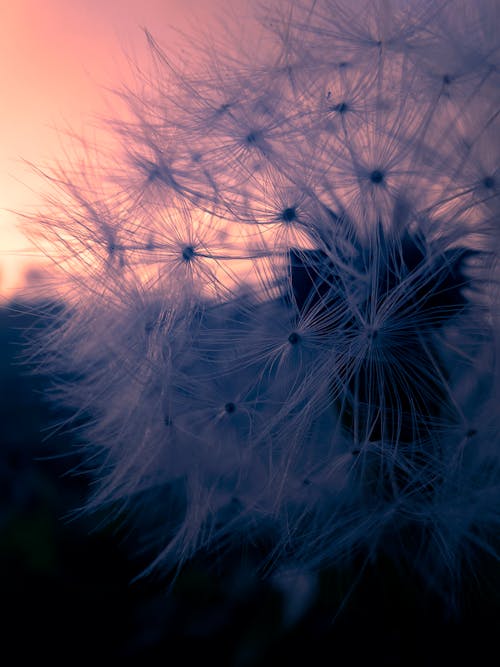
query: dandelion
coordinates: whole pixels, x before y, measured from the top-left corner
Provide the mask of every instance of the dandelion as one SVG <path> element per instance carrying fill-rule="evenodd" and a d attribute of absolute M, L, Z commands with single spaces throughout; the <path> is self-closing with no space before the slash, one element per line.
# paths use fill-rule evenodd
<path fill-rule="evenodd" d="M 141 94 L 125 93 L 134 120 L 115 123 L 124 151 L 94 177 L 89 166 L 79 178 L 65 172 L 57 178 L 65 195 L 28 226 L 44 240 L 62 272 L 65 304 L 42 341 L 41 364 L 71 378 L 56 386 L 56 397 L 89 419 L 78 431 L 97 482 L 88 508 L 120 506 L 140 515 L 154 570 L 181 564 L 200 550 L 216 550 L 246 541 L 259 545 L 261 573 L 314 572 L 325 566 L 350 563 L 355 556 L 376 559 L 381 553 L 410 564 L 428 585 L 446 593 L 457 587 L 462 569 L 483 552 L 498 556 L 500 469 L 498 401 L 498 136 L 500 47 L 488 28 L 495 1 L 483 0 L 475 5 L 381 0 L 370 4 L 323 0 L 279 6 L 261 15 L 261 27 L 270 37 L 258 58 L 205 51 L 198 72 L 178 69 L 149 34 L 155 77 L 145 75 Z"/>

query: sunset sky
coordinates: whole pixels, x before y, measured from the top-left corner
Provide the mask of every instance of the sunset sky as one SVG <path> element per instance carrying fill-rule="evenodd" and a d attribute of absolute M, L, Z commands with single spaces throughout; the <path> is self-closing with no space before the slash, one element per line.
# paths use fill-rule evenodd
<path fill-rule="evenodd" d="M 79 134 L 84 134 L 92 117 L 98 114 L 111 115 L 110 98 L 104 87 L 116 87 L 131 76 L 126 54 L 139 61 L 146 55 L 145 40 L 141 27 L 147 27 L 162 45 L 178 44 L 180 38 L 175 29 L 192 33 L 195 25 L 205 26 L 217 16 L 246 5 L 242 0 L 154 0 L 0 0 L 0 89 L 2 93 L 0 108 L 0 293 L 5 297 L 11 296 L 22 283 L 27 268 L 40 263 L 40 258 L 16 227 L 17 215 L 12 211 L 33 212 L 40 204 L 44 183 L 27 163 L 43 167 L 61 159 L 69 144 L 60 131 L 70 129 Z"/>

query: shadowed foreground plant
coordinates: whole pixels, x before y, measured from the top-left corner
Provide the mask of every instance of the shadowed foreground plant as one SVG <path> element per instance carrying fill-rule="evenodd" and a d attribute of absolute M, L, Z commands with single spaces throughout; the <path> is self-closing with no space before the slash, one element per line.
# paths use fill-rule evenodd
<path fill-rule="evenodd" d="M 154 67 L 136 92 L 125 92 L 132 118 L 114 124 L 124 150 L 102 162 L 51 176 L 62 192 L 29 227 L 56 263 L 64 300 L 38 355 L 43 367 L 56 373 L 54 397 L 88 418 L 78 428 L 97 482 L 87 508 L 122 507 L 140 515 L 154 568 L 173 567 L 202 550 L 217 550 L 241 543 L 259 545 L 263 574 L 282 568 L 312 570 L 380 555 L 409 563 L 427 583 L 446 595 L 454 593 L 461 571 L 484 551 L 497 557 L 500 522 L 500 477 L 498 391 L 498 220 L 499 49 L 494 28 L 496 2 L 323 1 L 294 3 L 265 13 L 260 24 L 266 36 L 248 56 L 231 48 L 199 50 L 190 74 L 175 66 L 148 34 Z"/>

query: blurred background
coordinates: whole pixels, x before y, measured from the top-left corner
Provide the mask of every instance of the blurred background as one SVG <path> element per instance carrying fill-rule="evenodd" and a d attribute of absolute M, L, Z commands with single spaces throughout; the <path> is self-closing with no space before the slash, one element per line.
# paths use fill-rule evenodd
<path fill-rule="evenodd" d="M 139 63 L 147 51 L 141 26 L 145 26 L 165 44 L 169 35 L 183 43 L 180 31 L 230 11 L 240 11 L 243 21 L 249 4 L 215 0 L 0 0 L 0 83 L 3 95 L 0 107 L 0 541 L 0 596 L 3 618 L 0 629 L 5 656 L 11 648 L 19 660 L 24 655 L 70 660 L 74 657 L 168 661 L 173 665 L 201 661 L 240 667 L 255 665 L 353 665 L 368 659 L 372 665 L 420 665 L 485 664 L 490 648 L 496 652 L 499 613 L 497 565 L 486 560 L 479 565 L 480 581 L 472 577 L 464 581 L 456 615 L 409 574 L 383 562 L 353 563 L 351 571 L 325 571 L 316 579 L 292 572 L 286 577 L 264 582 L 252 575 L 252 554 L 237 554 L 218 559 L 202 554 L 175 576 L 134 578 L 147 564 L 134 534 L 130 535 L 123 521 L 104 522 L 103 517 L 74 515 L 83 504 L 91 481 L 84 473 L 72 473 L 81 462 L 75 437 L 60 427 L 66 417 L 45 400 L 52 378 L 35 375 L 23 356 L 25 335 L 46 325 L 43 304 L 26 302 L 19 291 L 28 281 L 36 281 L 45 261 L 16 228 L 17 212 L 30 213 L 39 206 L 45 183 L 30 165 L 42 168 L 71 153 L 71 141 L 60 130 L 86 134 L 90 115 L 112 115 L 105 89 L 127 80 L 130 69 L 126 53 Z"/>
<path fill-rule="evenodd" d="M 58 161 L 63 162 L 75 154 L 74 136 L 95 140 L 99 118 L 116 118 L 120 113 L 118 98 L 108 93 L 132 81 L 133 71 L 130 61 L 139 66 L 147 61 L 148 51 L 143 29 L 147 28 L 161 43 L 176 54 L 187 47 L 185 35 L 217 24 L 220 19 L 233 13 L 244 23 L 250 10 L 248 0 L 40 0 L 0 0 L 0 88 L 2 92 L 0 108 L 0 298 L 13 298 L 26 280 L 37 280 L 40 266 L 48 266 L 41 255 L 26 239 L 18 227 L 19 215 L 33 213 L 39 208 L 48 184 L 37 170 L 49 170 Z M 99 138 L 100 143 L 107 137 L 104 132 Z"/>

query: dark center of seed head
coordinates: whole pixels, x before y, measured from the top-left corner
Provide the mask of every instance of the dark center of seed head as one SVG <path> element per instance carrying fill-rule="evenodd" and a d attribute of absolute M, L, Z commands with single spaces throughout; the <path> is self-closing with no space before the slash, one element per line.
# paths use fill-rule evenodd
<path fill-rule="evenodd" d="M 285 209 L 284 209 L 281 216 L 283 221 L 288 222 L 293 222 L 297 217 L 296 211 L 295 207 L 289 207 Z"/>
<path fill-rule="evenodd" d="M 371 182 L 375 184 L 379 184 L 383 182 L 384 179 L 384 175 L 382 171 L 376 169 L 371 172 L 370 177 Z"/>
<path fill-rule="evenodd" d="M 236 406 L 233 402 L 229 402 L 225 404 L 224 408 L 226 412 L 226 413 L 231 414 L 235 412 L 236 410 Z"/>
<path fill-rule="evenodd" d="M 343 102 L 337 104 L 333 107 L 333 111 L 335 111 L 341 114 L 344 114 L 348 109 L 348 107 L 347 103 Z"/>
<path fill-rule="evenodd" d="M 495 181 L 493 177 L 489 176 L 488 176 L 483 179 L 483 186 L 487 189 L 493 189 L 495 185 Z"/>
<path fill-rule="evenodd" d="M 300 339 L 300 337 L 298 333 L 296 332 L 292 332 L 288 337 L 288 341 L 291 345 L 295 345 L 299 343 Z"/>
<path fill-rule="evenodd" d="M 182 253 L 182 257 L 184 261 L 188 262 L 192 259 L 195 254 L 195 249 L 191 246 L 187 246 L 183 248 Z"/>
<path fill-rule="evenodd" d="M 256 143 L 258 139 L 258 133 L 253 131 L 250 131 L 246 137 L 246 141 L 247 143 L 252 145 Z"/>
<path fill-rule="evenodd" d="M 148 177 L 148 182 L 152 182 L 161 178 L 161 173 L 160 169 L 158 165 L 152 164 L 149 170 Z"/>

